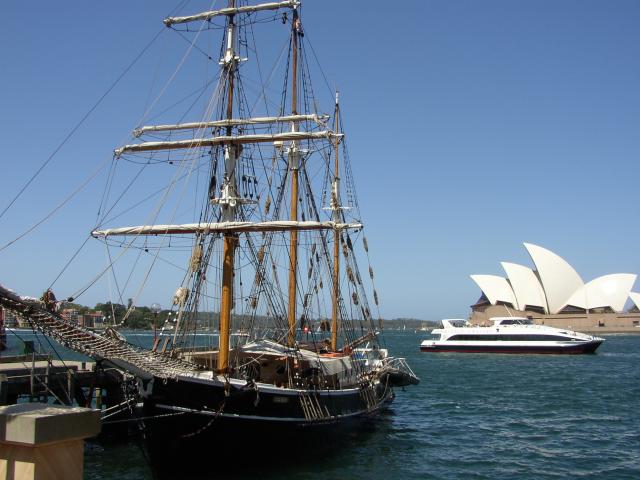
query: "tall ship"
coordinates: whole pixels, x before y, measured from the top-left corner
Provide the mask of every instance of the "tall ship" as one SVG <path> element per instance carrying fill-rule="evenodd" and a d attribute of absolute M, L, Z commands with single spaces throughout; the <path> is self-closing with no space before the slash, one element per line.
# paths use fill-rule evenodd
<path fill-rule="evenodd" d="M 437 340 L 424 340 L 420 346 L 421 351 L 426 352 L 504 353 L 559 354 L 576 354 L 593 353 L 605 339 L 569 330 L 534 324 L 531 319 L 519 317 L 491 317 L 492 326 L 479 326 L 471 325 L 468 321 L 460 319 L 448 319 L 442 320 L 442 328 L 432 330 L 432 335 L 440 335 Z"/>
<path fill-rule="evenodd" d="M 176 38 L 191 42 L 190 50 L 203 52 L 204 34 L 221 36 L 220 48 L 197 101 L 189 97 L 185 113 L 173 122 L 138 125 L 129 143 L 116 148 L 93 237 L 103 244 L 108 263 L 91 282 L 108 278 L 118 304 L 132 292 L 126 313 L 102 334 L 64 319 L 51 292 L 39 301 L 19 296 L 5 287 L 0 288 L 0 303 L 66 346 L 127 372 L 137 380 L 132 399 L 141 409 L 138 418 L 151 445 L 168 450 L 192 441 L 204 446 L 207 438 L 226 446 L 258 440 L 262 446 L 304 436 L 331 435 L 356 422 L 373 419 L 394 400 L 394 388 L 419 383 L 404 359 L 392 356 L 385 347 L 372 268 L 344 134 L 338 93 L 332 93 L 328 111 L 322 110 L 310 76 L 315 56 L 304 35 L 300 1 L 290 0 L 252 5 L 232 0 L 222 9 L 163 19 Z M 118 333 L 156 275 L 175 283 L 170 319 L 148 350 L 129 343 Z M 271 69 L 262 58 L 256 63 L 261 44 L 255 31 L 267 26 L 280 30 L 283 49 L 266 48 L 275 58 Z M 151 170 L 155 193 L 143 201 L 124 204 L 131 187 Z M 138 216 L 139 222 L 126 227 L 112 221 Z M 146 206 L 156 201 L 151 213 L 141 214 L 140 205 Z M 210 66 L 213 57 L 206 52 L 202 59 Z M 68 301 L 81 301 L 82 289 Z"/>

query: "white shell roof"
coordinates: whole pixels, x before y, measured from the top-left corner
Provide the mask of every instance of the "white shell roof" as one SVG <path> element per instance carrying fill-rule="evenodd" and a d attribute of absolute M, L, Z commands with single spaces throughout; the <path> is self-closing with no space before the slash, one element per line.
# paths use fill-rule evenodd
<path fill-rule="evenodd" d="M 596 278 L 581 287 L 568 299 L 567 304 L 586 309 L 590 309 L 602 307 L 610 307 L 616 312 L 622 312 L 627 299 L 630 295 L 630 291 L 634 284 L 637 276 L 633 274 L 611 274 Z"/>
<path fill-rule="evenodd" d="M 545 313 L 556 314 L 562 311 L 568 305 L 589 310 L 602 307 L 609 307 L 616 312 L 622 312 L 628 296 L 640 309 L 640 293 L 630 291 L 638 276 L 634 274 L 612 274 L 599 277 L 585 284 L 574 268 L 558 255 L 542 247 L 533 244 L 523 243 L 537 269 L 533 270 L 525 266 L 508 262 L 501 262 L 508 278 L 492 275 L 470 275 L 493 306 L 499 301 L 511 303 L 518 310 L 525 310 L 527 306 L 544 308 Z"/>
<path fill-rule="evenodd" d="M 506 262 L 500 262 L 508 278 L 517 300 L 519 307 L 523 310 L 528 306 L 533 306 L 543 308 L 546 314 L 548 312 L 547 301 L 545 295 L 544 290 L 536 274 L 531 268 L 518 264 Z"/>
<path fill-rule="evenodd" d="M 472 280 L 479 286 L 491 304 L 494 305 L 499 301 L 511 303 L 516 309 L 519 309 L 515 294 L 506 278 L 494 275 L 471 275 Z"/>
<path fill-rule="evenodd" d="M 635 292 L 631 292 L 630 291 L 629 296 L 637 308 L 640 309 L 640 293 Z"/>
<path fill-rule="evenodd" d="M 539 246 L 527 243 L 523 243 L 535 265 L 545 293 L 548 305 L 549 313 L 554 314 L 560 312 L 567 304 L 569 299 L 576 291 L 582 287 L 584 283 L 576 271 L 562 258 L 549 250 Z"/>

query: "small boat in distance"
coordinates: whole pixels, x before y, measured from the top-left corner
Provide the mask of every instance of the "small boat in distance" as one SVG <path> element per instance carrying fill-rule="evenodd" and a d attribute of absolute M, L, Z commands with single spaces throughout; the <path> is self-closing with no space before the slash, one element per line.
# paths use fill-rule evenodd
<path fill-rule="evenodd" d="M 421 343 L 420 350 L 424 352 L 456 352 L 479 353 L 521 353 L 544 354 L 576 354 L 593 353 L 605 339 L 569 330 L 534 324 L 531 319 L 518 317 L 492 317 L 492 326 L 485 327 L 472 325 L 468 321 L 460 319 L 448 319 L 442 320 L 442 329 L 433 329 L 432 334 L 441 336 L 438 340 L 425 340 Z"/>

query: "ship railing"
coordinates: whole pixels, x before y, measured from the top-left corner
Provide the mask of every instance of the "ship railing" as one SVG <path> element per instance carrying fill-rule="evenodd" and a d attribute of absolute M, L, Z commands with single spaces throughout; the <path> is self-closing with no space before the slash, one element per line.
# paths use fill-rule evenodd
<path fill-rule="evenodd" d="M 413 377 L 418 378 L 411 368 L 407 362 L 405 358 L 397 357 L 387 357 L 384 361 L 384 367 L 397 370 L 401 372 L 405 373 Z"/>

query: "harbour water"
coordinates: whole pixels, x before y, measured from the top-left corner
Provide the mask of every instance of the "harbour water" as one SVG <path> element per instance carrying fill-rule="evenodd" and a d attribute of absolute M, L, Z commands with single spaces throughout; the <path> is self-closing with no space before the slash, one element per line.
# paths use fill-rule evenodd
<path fill-rule="evenodd" d="M 359 429 L 329 454 L 309 452 L 304 459 L 288 458 L 285 444 L 281 456 L 270 465 L 251 466 L 251 448 L 259 448 L 259 439 L 246 439 L 246 463 L 234 464 L 216 456 L 213 444 L 204 471 L 183 478 L 217 479 L 216 465 L 235 470 L 232 478 L 313 480 L 339 477 L 374 480 L 387 478 L 418 479 L 548 479 L 582 478 L 627 480 L 640 478 L 640 335 L 610 335 L 595 355 L 517 355 L 422 353 L 418 350 L 423 333 L 389 331 L 385 335 L 388 346 L 399 356 L 405 356 L 422 381 L 419 386 L 398 392 L 390 411 L 372 428 Z M 154 475 L 139 445 L 132 443 L 111 445 L 91 443 L 87 446 L 85 479 L 153 479 Z"/>

